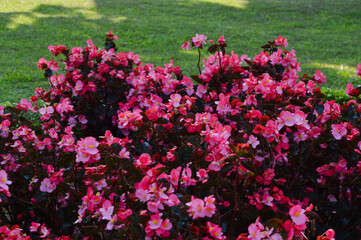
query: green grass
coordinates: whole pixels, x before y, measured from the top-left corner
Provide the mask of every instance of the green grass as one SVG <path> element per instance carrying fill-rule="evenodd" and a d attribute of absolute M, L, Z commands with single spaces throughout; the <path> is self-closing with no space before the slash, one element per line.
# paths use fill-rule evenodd
<path fill-rule="evenodd" d="M 111 28 L 120 38 L 119 43 L 128 43 L 119 46 L 120 51 L 132 51 L 140 55 L 143 62 L 151 62 L 157 65 L 164 65 L 170 58 L 183 69 L 184 73 L 189 75 L 196 72 L 196 52 L 187 52 L 180 49 L 181 44 L 197 33 L 203 33 L 216 40 L 222 33 L 226 38 L 229 48 L 239 54 L 256 55 L 260 50 L 260 46 L 280 35 L 288 38 L 291 48 L 295 49 L 303 71 L 312 74 L 318 69 L 326 74 L 328 82 L 327 87 L 341 89 L 345 88 L 345 83 L 359 81 L 355 76 L 355 67 L 361 60 L 361 33 L 360 29 L 361 15 L 361 0 L 186 0 L 53 0 L 49 1 L 39 0 L 0 0 L 0 102 L 9 101 L 17 101 L 21 98 L 31 96 L 36 87 L 48 85 L 41 72 L 37 70 L 36 63 L 40 57 L 50 58 L 47 45 L 64 44 L 69 47 L 84 46 L 86 40 L 91 38 L 97 46 L 103 46 L 104 36 Z"/>

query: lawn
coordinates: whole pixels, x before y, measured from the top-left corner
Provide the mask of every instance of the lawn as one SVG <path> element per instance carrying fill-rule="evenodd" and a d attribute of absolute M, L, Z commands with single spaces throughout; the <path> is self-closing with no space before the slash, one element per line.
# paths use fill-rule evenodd
<path fill-rule="evenodd" d="M 357 82 L 355 75 L 355 67 L 361 60 L 361 33 L 360 29 L 361 15 L 361 0 L 355 0 L 203 0 L 29 0 L 0 0 L 0 102 L 8 101 L 12 102 L 31 95 L 37 86 L 48 86 L 41 70 L 37 70 L 36 63 L 40 57 L 50 58 L 47 45 L 64 44 L 69 47 L 85 45 L 85 41 L 91 38 L 98 46 L 102 46 L 105 33 L 112 29 L 119 37 L 119 51 L 131 51 L 140 55 L 143 62 L 151 62 L 157 65 L 164 65 L 170 58 L 183 69 L 184 73 L 189 75 L 196 72 L 196 51 L 186 52 L 180 48 L 181 44 L 197 33 L 203 33 L 213 39 L 218 39 L 219 35 L 224 34 L 230 49 L 237 53 L 254 56 L 265 42 L 281 35 L 288 38 L 291 47 L 295 49 L 304 72 L 312 73 L 319 68 L 327 76 L 328 82 L 327 86 L 336 89 L 342 89 L 347 82 Z"/>

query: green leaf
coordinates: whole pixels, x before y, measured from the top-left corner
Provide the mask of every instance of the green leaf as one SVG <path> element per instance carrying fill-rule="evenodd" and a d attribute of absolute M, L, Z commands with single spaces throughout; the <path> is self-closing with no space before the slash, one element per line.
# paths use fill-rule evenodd
<path fill-rule="evenodd" d="M 178 160 L 180 164 L 181 165 L 182 165 L 187 162 L 192 153 L 192 149 L 190 147 L 186 146 L 183 146 L 179 148 L 178 153 Z"/>
<path fill-rule="evenodd" d="M 320 104 L 315 107 L 315 108 L 318 114 L 321 115 L 323 113 L 324 109 L 324 105 L 322 104 Z"/>
<path fill-rule="evenodd" d="M 116 143 L 112 143 L 114 144 L 111 144 L 110 149 L 111 147 L 112 152 L 118 155 L 121 150 L 122 150 L 122 146 Z"/>
<path fill-rule="evenodd" d="M 234 165 L 230 164 L 225 164 L 227 165 L 224 165 L 220 171 L 221 174 L 227 173 L 233 170 L 234 169 Z"/>
<path fill-rule="evenodd" d="M 170 121 L 165 118 L 160 118 L 155 122 L 158 124 L 165 124 L 170 123 L 168 122 Z"/>
<path fill-rule="evenodd" d="M 190 77 L 196 82 L 200 84 L 204 83 L 203 82 L 203 80 L 198 77 L 200 76 L 196 75 L 191 75 Z"/>
<path fill-rule="evenodd" d="M 211 45 L 208 49 L 207 51 L 211 53 L 215 53 L 218 49 L 218 45 L 214 44 L 215 45 Z"/>
<path fill-rule="evenodd" d="M 277 218 L 273 218 L 269 220 L 264 224 L 270 228 L 277 228 L 282 227 L 283 223 L 281 219 Z"/>

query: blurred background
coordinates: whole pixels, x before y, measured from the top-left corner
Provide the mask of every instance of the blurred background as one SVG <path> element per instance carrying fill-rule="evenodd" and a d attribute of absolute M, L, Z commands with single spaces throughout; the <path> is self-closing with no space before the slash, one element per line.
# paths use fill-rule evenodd
<path fill-rule="evenodd" d="M 47 46 L 63 44 L 69 47 L 86 46 L 86 40 L 91 38 L 98 47 L 103 48 L 106 33 L 111 29 L 120 38 L 117 42 L 118 50 L 124 52 L 131 51 L 139 55 L 142 61 L 164 66 L 171 59 L 182 69 L 184 74 L 189 75 L 197 73 L 197 54 L 196 50 L 186 51 L 181 49 L 181 45 L 197 33 L 207 35 L 209 39 L 217 40 L 223 34 L 228 45 L 228 52 L 232 50 L 239 55 L 245 54 L 252 57 L 260 52 L 260 47 L 270 40 L 276 39 L 280 35 L 287 38 L 289 43 L 288 50 L 295 49 L 303 72 L 313 75 L 316 70 L 321 70 L 327 77 L 326 87 L 342 93 L 348 82 L 356 83 L 361 81 L 355 76 L 357 63 L 361 63 L 361 0 L 155 0 L 0 0 L 0 102 L 8 101 L 13 102 L 32 95 L 36 87 L 49 87 L 42 71 L 37 69 L 37 61 L 44 56 L 47 60 L 51 55 Z"/>

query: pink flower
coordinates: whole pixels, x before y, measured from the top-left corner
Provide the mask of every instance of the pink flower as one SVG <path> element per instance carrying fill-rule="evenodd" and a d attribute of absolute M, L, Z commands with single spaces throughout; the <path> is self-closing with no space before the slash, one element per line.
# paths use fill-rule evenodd
<path fill-rule="evenodd" d="M 288 42 L 286 38 L 282 38 L 280 35 L 275 41 L 276 45 L 286 47 L 288 46 Z"/>
<path fill-rule="evenodd" d="M 147 205 L 148 210 L 151 212 L 155 213 L 159 211 L 158 209 L 160 208 L 160 204 L 159 203 L 161 202 L 148 202 Z"/>
<path fill-rule="evenodd" d="M 224 115 L 228 113 L 231 109 L 231 104 L 230 106 L 229 100 L 230 96 L 224 96 L 224 95 L 222 92 L 219 96 L 219 102 L 215 102 L 218 104 L 217 107 L 217 111 L 220 115 Z"/>
<path fill-rule="evenodd" d="M 114 228 L 114 224 L 117 220 L 117 214 L 114 214 L 110 220 L 107 224 L 106 228 L 104 229 L 108 230 L 112 230 Z"/>
<path fill-rule="evenodd" d="M 113 30 L 111 30 L 107 33 L 109 34 L 106 34 L 106 38 L 107 37 L 113 40 L 118 40 L 119 38 L 115 35 L 113 34 Z"/>
<path fill-rule="evenodd" d="M 0 188 L 2 188 L 8 191 L 9 189 L 8 184 L 9 186 L 12 182 L 13 181 L 9 181 L 8 178 L 7 172 L 4 170 L 0 170 Z"/>
<path fill-rule="evenodd" d="M 181 47 L 183 49 L 190 50 L 190 44 L 187 40 Z"/>
<path fill-rule="evenodd" d="M 152 164 L 153 162 L 150 155 L 146 153 L 143 153 L 139 158 L 139 159 L 135 161 L 135 165 L 138 167 L 144 168 Z"/>
<path fill-rule="evenodd" d="M 52 114 L 54 112 L 54 108 L 52 106 L 49 106 L 39 109 L 39 113 L 43 115 L 44 114 Z"/>
<path fill-rule="evenodd" d="M 204 85 L 198 85 L 197 90 L 195 94 L 200 98 L 202 98 L 202 97 L 206 92 L 207 94 L 207 91 Z"/>
<path fill-rule="evenodd" d="M 113 59 L 114 55 L 114 49 L 109 49 L 109 50 L 104 52 L 102 56 L 102 60 L 105 62 L 107 61 L 111 61 Z"/>
<path fill-rule="evenodd" d="M 336 232 L 332 229 L 328 229 L 325 233 L 326 237 L 330 240 L 334 240 L 335 238 L 334 239 L 335 233 Z"/>
<path fill-rule="evenodd" d="M 94 183 L 95 187 L 96 185 L 97 190 L 99 190 L 99 191 L 103 188 L 107 187 L 107 183 L 106 183 L 105 179 L 103 179 L 99 180 L 99 181 Z"/>
<path fill-rule="evenodd" d="M 289 213 L 293 222 L 297 225 L 301 225 L 306 223 L 308 220 L 307 216 L 303 213 L 305 213 L 305 210 L 299 205 L 294 205 L 289 211 Z"/>
<path fill-rule="evenodd" d="M 222 240 L 226 238 L 227 237 L 223 236 L 222 228 L 221 228 L 217 225 L 210 222 L 208 222 L 206 223 L 208 232 L 213 238 Z"/>
<path fill-rule="evenodd" d="M 221 44 L 219 45 L 225 45 L 225 41 L 226 41 L 223 35 L 221 35 L 219 39 L 218 38 L 218 42 Z"/>
<path fill-rule="evenodd" d="M 56 186 L 54 183 L 53 184 L 49 178 L 44 178 L 42 182 L 41 181 L 40 191 L 45 192 L 51 193 L 51 192 L 55 190 Z"/>
<path fill-rule="evenodd" d="M 172 94 L 170 97 L 170 102 L 172 103 L 173 107 L 178 107 L 180 106 L 180 102 L 182 99 L 181 95 L 177 94 Z"/>
<path fill-rule="evenodd" d="M 37 65 L 38 67 L 38 69 L 42 70 L 46 70 L 48 66 L 47 67 L 47 62 L 45 58 L 41 58 L 41 60 L 40 58 Z"/>
<path fill-rule="evenodd" d="M 357 76 L 361 76 L 361 64 L 358 64 L 357 66 L 357 70 L 358 70 L 356 74 Z"/>
<path fill-rule="evenodd" d="M 217 210 L 215 204 L 214 205 L 215 199 L 212 194 L 211 196 L 205 197 L 204 201 L 205 203 L 205 216 L 210 217 L 212 217 L 216 210 Z"/>
<path fill-rule="evenodd" d="M 206 44 L 206 41 L 205 41 L 207 38 L 207 36 L 205 36 L 202 34 L 198 35 L 197 33 L 195 37 L 192 37 L 192 41 L 195 47 L 200 47 L 203 45 L 201 44 Z"/>
<path fill-rule="evenodd" d="M 172 224 L 169 219 L 167 219 L 163 221 L 161 225 L 161 229 L 164 230 L 170 230 L 172 228 Z"/>
<path fill-rule="evenodd" d="M 332 129 L 331 132 L 334 137 L 336 140 L 340 140 L 341 138 L 347 134 L 347 130 L 346 127 L 345 127 L 341 124 L 333 124 L 331 125 Z"/>
<path fill-rule="evenodd" d="M 264 235 L 262 233 L 257 227 L 255 224 L 251 224 L 248 228 L 248 231 L 250 235 L 249 234 L 248 239 L 256 240 L 260 240 L 262 239 Z"/>
<path fill-rule="evenodd" d="M 312 77 L 316 80 L 317 84 L 321 84 L 325 82 L 326 82 L 326 76 L 324 76 L 320 70 L 318 70 L 314 73 L 316 74 Z"/>
<path fill-rule="evenodd" d="M 76 83 L 76 84 L 73 90 L 75 91 L 73 92 L 80 92 L 83 88 L 84 87 L 84 83 L 82 81 L 78 80 Z"/>
<path fill-rule="evenodd" d="M 44 238 L 47 237 L 50 233 L 50 232 L 45 226 L 45 224 L 42 224 L 41 228 L 40 226 L 40 232 L 43 234 L 39 236 L 42 237 L 40 238 Z"/>
<path fill-rule="evenodd" d="M 111 221 L 112 220 L 112 216 L 114 208 L 114 206 L 113 206 L 111 201 L 107 200 L 105 200 L 102 205 L 102 209 L 101 207 L 99 210 L 102 215 L 102 219 Z"/>
<path fill-rule="evenodd" d="M 86 137 L 86 138 L 79 142 L 78 143 L 78 144 L 82 149 L 85 152 L 93 155 L 98 153 L 100 151 L 96 148 L 99 146 L 99 142 L 93 137 Z"/>
<path fill-rule="evenodd" d="M 30 109 L 32 108 L 32 104 L 27 101 L 29 100 L 25 99 L 21 99 L 20 104 L 21 106 L 25 108 Z"/>
<path fill-rule="evenodd" d="M 270 240 L 283 240 L 282 235 L 279 233 L 273 233 L 275 234 L 271 235 Z"/>
<path fill-rule="evenodd" d="M 282 113 L 281 111 L 280 118 L 283 120 L 284 124 L 284 125 L 289 126 L 289 127 L 294 125 L 295 124 L 294 119 L 294 114 L 288 111 L 283 111 Z"/>
<path fill-rule="evenodd" d="M 65 82 L 65 76 L 61 74 L 58 75 L 57 83 L 60 85 Z"/>
<path fill-rule="evenodd" d="M 58 71 L 59 69 L 58 63 L 50 59 L 48 62 L 48 67 L 53 71 Z"/>
<path fill-rule="evenodd" d="M 202 181 L 202 183 L 208 182 L 207 181 L 209 177 L 208 172 L 207 174 L 207 170 L 203 169 L 200 169 L 196 174 L 200 181 Z"/>
<path fill-rule="evenodd" d="M 126 150 L 128 149 L 124 148 L 119 152 L 119 156 L 122 158 L 124 158 L 129 159 L 130 153 Z"/>
<path fill-rule="evenodd" d="M 153 230 L 160 228 L 162 224 L 162 220 L 159 214 L 154 214 L 156 215 L 152 215 L 150 221 L 148 221 L 148 222 L 150 229 L 154 229 Z"/>
<path fill-rule="evenodd" d="M 248 144 L 252 145 L 253 149 L 254 148 L 258 147 L 256 146 L 259 145 L 260 142 L 258 141 L 257 137 L 253 136 L 255 135 L 250 135 L 248 142 Z"/>
<path fill-rule="evenodd" d="M 191 214 L 188 214 L 193 217 L 193 219 L 201 218 L 205 217 L 205 211 L 204 202 L 202 199 L 198 199 L 193 196 L 191 202 L 186 203 L 186 205 L 191 209 L 189 209 L 186 211 Z"/>
<path fill-rule="evenodd" d="M 141 114 L 142 111 L 139 109 L 135 109 L 137 110 L 133 110 L 133 112 L 129 111 L 124 111 L 126 112 L 119 111 L 118 114 L 118 127 L 121 129 L 127 129 L 135 131 L 139 129 L 137 128 L 143 123 L 142 118 L 143 120 L 143 116 Z"/>
<path fill-rule="evenodd" d="M 140 188 L 141 189 L 137 189 L 135 194 L 138 199 L 142 202 L 145 202 L 149 200 L 150 198 L 150 194 L 149 196 L 148 191 Z"/>
<path fill-rule="evenodd" d="M 37 232 L 38 228 L 40 225 L 40 223 L 32 222 L 30 228 L 30 232 Z"/>
<path fill-rule="evenodd" d="M 61 44 L 58 46 L 51 46 L 53 45 L 48 46 L 49 51 L 55 56 L 57 56 L 61 53 L 65 52 L 67 50 L 65 46 Z"/>
<path fill-rule="evenodd" d="M 84 115 L 79 115 L 78 120 L 80 123 L 85 124 L 88 122 L 88 121 Z"/>

